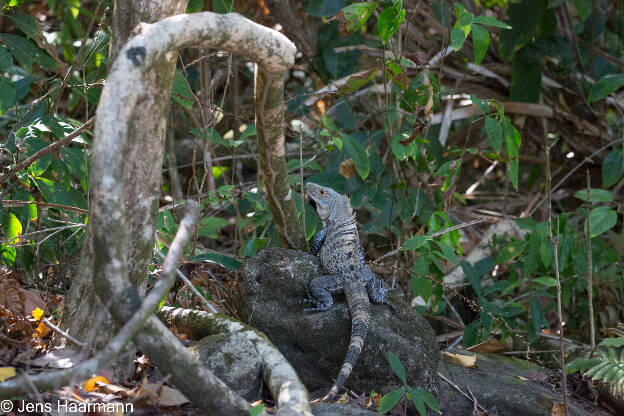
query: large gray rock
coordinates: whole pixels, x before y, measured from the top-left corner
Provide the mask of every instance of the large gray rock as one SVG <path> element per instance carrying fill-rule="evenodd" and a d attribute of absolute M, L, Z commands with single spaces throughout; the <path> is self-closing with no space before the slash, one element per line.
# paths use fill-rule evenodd
<path fill-rule="evenodd" d="M 202 362 L 220 379 L 233 390 L 249 401 L 259 400 L 262 389 L 262 360 L 253 343 L 245 335 L 235 332 L 208 336 L 201 339 L 196 344 L 189 348 L 194 355 Z"/>
<path fill-rule="evenodd" d="M 334 306 L 327 312 L 303 313 L 304 306 L 298 303 L 306 294 L 305 286 L 313 278 L 322 274 L 318 258 L 305 252 L 276 248 L 261 251 L 248 261 L 242 272 L 238 312 L 243 321 L 265 333 L 291 363 L 306 386 L 311 391 L 330 388 L 345 357 L 350 337 L 351 320 L 344 296 L 336 296 Z M 436 393 L 438 384 L 436 371 L 439 355 L 435 334 L 425 319 L 399 299 L 390 297 L 397 308 L 396 315 L 385 305 L 371 305 L 371 318 L 369 332 L 361 355 L 345 385 L 355 391 L 368 393 L 372 390 L 384 393 L 400 386 L 401 382 L 392 371 L 387 358 L 390 351 L 395 352 L 405 365 L 409 385 Z"/>
<path fill-rule="evenodd" d="M 563 401 L 560 391 L 554 391 L 551 385 L 536 380 L 550 371 L 532 363 L 522 359 L 493 354 L 477 354 L 476 364 L 478 368 L 466 368 L 453 363 L 445 357 L 440 362 L 439 371 L 464 393 L 469 394 L 469 390 L 473 393 L 479 404 L 485 408 L 489 416 L 517 415 L 530 416 L 550 416 L 554 403 Z M 443 415 L 456 416 L 471 415 L 473 410 L 473 403 L 451 386 L 441 379 L 441 393 L 438 397 Z M 568 411 L 571 416 L 576 416 L 594 414 L 585 410 L 581 404 L 575 400 L 573 395 L 568 395 Z"/>

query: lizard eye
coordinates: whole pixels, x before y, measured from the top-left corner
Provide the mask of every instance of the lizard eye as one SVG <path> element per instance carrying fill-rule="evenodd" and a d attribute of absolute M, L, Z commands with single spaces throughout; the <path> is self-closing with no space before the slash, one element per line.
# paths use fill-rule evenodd
<path fill-rule="evenodd" d="M 326 193 L 326 191 L 324 190 L 320 190 L 320 195 L 324 196 Z"/>

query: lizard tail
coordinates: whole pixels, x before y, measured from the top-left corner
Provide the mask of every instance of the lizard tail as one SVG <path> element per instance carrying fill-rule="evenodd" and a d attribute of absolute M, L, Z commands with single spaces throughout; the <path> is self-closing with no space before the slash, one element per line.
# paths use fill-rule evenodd
<path fill-rule="evenodd" d="M 344 290 L 350 309 L 352 324 L 350 343 L 346 357 L 334 384 L 331 389 L 327 397 L 334 398 L 349 376 L 361 352 L 368 329 L 370 317 L 370 306 L 368 296 L 366 291 L 364 289 L 355 291 L 351 296 L 348 290 Z"/>

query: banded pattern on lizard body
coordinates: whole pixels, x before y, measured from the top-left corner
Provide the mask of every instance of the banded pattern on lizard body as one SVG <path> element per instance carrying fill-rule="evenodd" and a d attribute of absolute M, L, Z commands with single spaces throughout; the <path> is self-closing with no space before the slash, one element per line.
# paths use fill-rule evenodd
<path fill-rule="evenodd" d="M 346 357 L 328 397 L 334 397 L 349 376 L 362 349 L 368 329 L 370 317 L 369 297 L 374 303 L 385 303 L 392 307 L 386 300 L 387 291 L 383 284 L 365 264 L 363 254 L 363 249 L 360 243 L 354 214 L 346 197 L 332 190 L 313 183 L 307 183 L 306 192 L 315 203 L 324 228 L 313 237 L 311 244 L 312 254 L 319 254 L 325 275 L 313 279 L 308 288 L 309 299 L 304 300 L 313 304 L 313 308 L 306 309 L 306 311 L 324 311 L 330 309 L 333 304 L 332 294 L 344 293 L 350 310 L 352 325 L 350 342 Z"/>

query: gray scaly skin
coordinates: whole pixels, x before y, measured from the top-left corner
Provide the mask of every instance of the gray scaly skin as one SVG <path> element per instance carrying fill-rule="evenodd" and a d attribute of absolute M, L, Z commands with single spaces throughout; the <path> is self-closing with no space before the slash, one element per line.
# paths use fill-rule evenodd
<path fill-rule="evenodd" d="M 392 306 L 385 298 L 388 292 L 383 283 L 365 264 L 354 214 L 346 197 L 329 188 L 308 182 L 306 186 L 306 192 L 315 203 L 324 228 L 315 235 L 311 242 L 311 253 L 320 255 L 324 275 L 313 279 L 308 286 L 309 299 L 303 300 L 315 306 L 304 311 L 327 311 L 333 306 L 332 294 L 344 293 L 349 307 L 352 323 L 351 336 L 347 354 L 336 380 L 327 397 L 334 398 L 350 374 L 361 351 L 368 329 L 370 317 L 369 299 L 376 303 L 383 303 Z"/>

